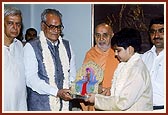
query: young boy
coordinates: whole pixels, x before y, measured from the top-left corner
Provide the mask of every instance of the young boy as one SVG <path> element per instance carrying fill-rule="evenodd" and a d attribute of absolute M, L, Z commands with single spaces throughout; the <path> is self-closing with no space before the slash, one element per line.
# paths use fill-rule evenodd
<path fill-rule="evenodd" d="M 115 51 L 115 55 L 118 59 L 120 62 L 114 73 L 111 90 L 111 96 L 106 96 L 98 94 L 90 94 L 90 97 L 85 101 L 89 101 L 90 103 L 94 103 L 94 105 L 96 109 L 112 111 L 148 111 L 153 110 L 152 95 L 152 87 L 149 73 L 145 65 L 141 59 L 139 54 L 136 52 L 140 51 L 141 39 L 140 33 L 136 30 L 131 28 L 125 28 L 120 31 L 114 35 L 111 42 L 112 46 Z"/>

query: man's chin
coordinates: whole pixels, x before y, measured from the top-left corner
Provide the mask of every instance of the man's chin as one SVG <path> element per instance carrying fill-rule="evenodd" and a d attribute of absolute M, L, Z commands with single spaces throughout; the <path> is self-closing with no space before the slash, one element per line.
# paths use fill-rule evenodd
<path fill-rule="evenodd" d="M 101 45 L 99 44 L 98 46 L 101 50 L 106 51 L 111 47 L 106 45 Z"/>
<path fill-rule="evenodd" d="M 100 47 L 101 50 L 105 52 L 106 51 L 110 48 L 108 47 Z"/>

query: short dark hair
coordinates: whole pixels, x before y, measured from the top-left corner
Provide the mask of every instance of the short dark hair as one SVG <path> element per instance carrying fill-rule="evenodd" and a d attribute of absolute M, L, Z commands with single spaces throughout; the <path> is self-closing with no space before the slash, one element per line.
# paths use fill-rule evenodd
<path fill-rule="evenodd" d="M 151 20 L 149 26 L 149 30 L 153 24 L 164 24 L 164 17 L 162 16 L 160 17 L 156 17 L 152 19 Z"/>
<path fill-rule="evenodd" d="M 34 28 L 29 28 L 26 30 L 26 34 L 28 34 L 29 31 L 34 31 L 37 37 L 37 30 Z"/>
<path fill-rule="evenodd" d="M 116 46 L 123 47 L 125 49 L 130 46 L 131 46 L 133 47 L 135 52 L 139 52 L 141 49 L 141 36 L 139 31 L 135 29 L 131 28 L 124 28 L 119 31 L 120 32 L 115 33 L 113 37 L 112 38 L 111 43 L 112 47 Z"/>

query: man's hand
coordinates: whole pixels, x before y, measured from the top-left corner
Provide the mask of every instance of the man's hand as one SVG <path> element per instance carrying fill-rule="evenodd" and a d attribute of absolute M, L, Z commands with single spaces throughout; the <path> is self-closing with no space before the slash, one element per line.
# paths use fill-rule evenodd
<path fill-rule="evenodd" d="M 72 98 L 70 94 L 70 90 L 68 89 L 60 89 L 57 93 L 57 97 L 59 97 L 66 101 L 72 100 Z"/>
<path fill-rule="evenodd" d="M 93 93 L 88 94 L 89 97 L 86 99 L 84 100 L 87 102 L 91 103 L 95 103 L 95 94 Z"/>
<path fill-rule="evenodd" d="M 104 88 L 102 92 L 100 94 L 107 96 L 110 96 L 111 95 L 110 88 Z"/>
<path fill-rule="evenodd" d="M 111 95 L 111 91 L 109 90 L 112 88 L 103 88 L 100 84 L 99 87 L 98 93 L 106 96 L 110 96 Z"/>

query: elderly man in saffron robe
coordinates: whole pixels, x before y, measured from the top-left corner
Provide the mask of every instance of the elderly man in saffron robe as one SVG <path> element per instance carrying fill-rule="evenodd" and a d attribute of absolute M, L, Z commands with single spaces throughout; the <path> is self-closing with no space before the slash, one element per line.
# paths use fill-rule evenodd
<path fill-rule="evenodd" d="M 99 93 L 109 96 L 110 94 L 111 82 L 114 71 L 116 68 L 119 62 L 115 56 L 114 52 L 111 47 L 111 39 L 113 36 L 114 35 L 113 30 L 111 26 L 105 23 L 100 23 L 102 24 L 98 24 L 95 29 L 95 33 L 94 38 L 95 36 L 96 45 L 93 47 L 87 52 L 83 63 L 85 64 L 86 63 L 89 61 L 93 61 L 99 65 L 103 69 L 104 73 L 103 80 L 101 84 L 100 83 Z M 85 105 L 84 103 L 80 103 L 82 107 L 83 110 L 87 110 Z"/>

